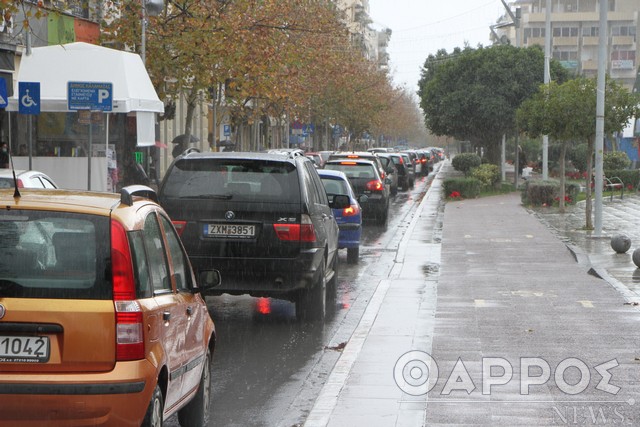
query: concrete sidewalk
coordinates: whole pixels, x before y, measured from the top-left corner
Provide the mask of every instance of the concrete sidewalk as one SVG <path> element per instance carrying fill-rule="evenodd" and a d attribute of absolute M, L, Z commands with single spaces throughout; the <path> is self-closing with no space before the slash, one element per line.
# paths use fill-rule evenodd
<path fill-rule="evenodd" d="M 397 264 L 389 278 L 381 281 L 360 323 L 333 370 L 306 421 L 305 426 L 540 425 L 590 425 L 607 424 L 640 425 L 640 348 L 640 311 L 614 286 L 589 274 L 584 262 L 578 264 L 562 238 L 520 205 L 519 194 L 445 203 L 442 237 L 432 229 L 441 216 L 441 181 L 451 170 L 450 162 L 445 163 L 428 191 L 398 251 Z"/>

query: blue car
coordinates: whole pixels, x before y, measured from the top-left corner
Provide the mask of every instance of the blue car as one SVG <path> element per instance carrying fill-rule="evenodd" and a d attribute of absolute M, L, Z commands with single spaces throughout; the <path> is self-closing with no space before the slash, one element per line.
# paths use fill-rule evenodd
<path fill-rule="evenodd" d="M 341 171 L 317 169 L 330 202 L 335 195 L 345 195 L 349 196 L 350 202 L 350 206 L 343 209 L 333 209 L 333 213 L 339 228 L 339 237 L 338 248 L 347 248 L 347 262 L 351 264 L 357 263 L 359 258 L 359 249 L 362 230 L 362 212 L 359 201 L 365 202 L 367 197 L 362 195 L 360 201 L 357 199 L 352 187 L 346 175 Z"/>

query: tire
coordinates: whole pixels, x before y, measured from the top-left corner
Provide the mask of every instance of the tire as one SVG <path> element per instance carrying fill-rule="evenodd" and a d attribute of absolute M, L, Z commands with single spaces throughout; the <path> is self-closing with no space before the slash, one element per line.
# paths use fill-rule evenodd
<path fill-rule="evenodd" d="M 211 406 L 211 354 L 208 349 L 205 359 L 205 363 L 196 395 L 193 398 L 186 406 L 179 410 L 178 415 L 179 424 L 183 427 L 206 427 L 209 422 Z"/>
<path fill-rule="evenodd" d="M 318 272 L 318 278 L 312 287 L 301 292 L 296 300 L 296 314 L 299 319 L 311 321 L 323 321 L 326 313 L 326 292 L 327 288 L 326 284 L 324 266 L 325 261 L 323 261 Z"/>
<path fill-rule="evenodd" d="M 386 208 L 383 212 L 381 212 L 377 218 L 377 224 L 383 226 L 386 224 L 388 217 L 388 204 Z"/>
<path fill-rule="evenodd" d="M 159 385 L 156 385 L 144 419 L 140 427 L 162 427 L 163 423 L 164 401 L 163 395 Z"/>
<path fill-rule="evenodd" d="M 337 295 L 337 288 L 338 272 L 339 268 L 338 266 L 339 262 L 338 257 L 338 252 L 336 251 L 332 265 L 332 269 L 334 274 L 331 280 L 327 284 L 327 298 L 329 302 L 333 303 Z"/>
<path fill-rule="evenodd" d="M 348 248 L 347 251 L 347 262 L 350 264 L 357 264 L 359 261 L 359 245 L 358 247 L 352 248 Z"/>

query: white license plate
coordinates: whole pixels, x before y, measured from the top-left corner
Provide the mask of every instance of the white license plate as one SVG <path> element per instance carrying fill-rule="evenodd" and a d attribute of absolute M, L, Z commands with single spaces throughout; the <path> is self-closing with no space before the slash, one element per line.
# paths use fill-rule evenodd
<path fill-rule="evenodd" d="M 49 361 L 49 338 L 35 336 L 31 337 L 11 336 L 0 336 L 0 362 L 35 363 L 43 363 Z"/>
<path fill-rule="evenodd" d="M 247 238 L 251 238 L 255 237 L 256 225 L 224 224 L 207 224 L 204 231 L 206 236 L 213 237 Z"/>

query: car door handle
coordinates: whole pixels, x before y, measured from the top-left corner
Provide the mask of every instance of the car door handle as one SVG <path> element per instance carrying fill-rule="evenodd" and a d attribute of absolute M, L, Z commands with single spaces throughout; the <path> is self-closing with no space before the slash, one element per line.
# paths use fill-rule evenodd
<path fill-rule="evenodd" d="M 191 307 L 187 307 L 186 312 L 188 316 L 191 316 L 193 313 L 193 308 Z"/>
<path fill-rule="evenodd" d="M 171 313 L 167 311 L 163 312 L 163 320 L 165 321 L 169 321 L 171 316 Z"/>

